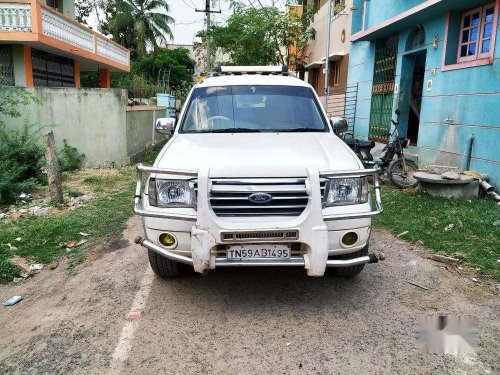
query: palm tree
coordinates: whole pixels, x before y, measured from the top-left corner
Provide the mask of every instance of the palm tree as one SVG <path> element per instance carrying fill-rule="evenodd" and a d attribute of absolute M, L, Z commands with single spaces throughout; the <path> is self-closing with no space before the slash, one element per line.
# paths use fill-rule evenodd
<path fill-rule="evenodd" d="M 148 43 L 152 46 L 155 53 L 158 49 L 160 44 L 167 42 L 167 38 L 172 39 L 173 37 L 172 31 L 169 25 L 174 23 L 174 19 L 168 15 L 169 7 L 166 0 L 117 0 L 116 5 L 116 12 L 110 23 L 109 31 L 114 35 L 119 34 L 128 39 L 132 35 L 134 35 L 134 39 L 135 48 L 139 57 L 146 56 Z"/>

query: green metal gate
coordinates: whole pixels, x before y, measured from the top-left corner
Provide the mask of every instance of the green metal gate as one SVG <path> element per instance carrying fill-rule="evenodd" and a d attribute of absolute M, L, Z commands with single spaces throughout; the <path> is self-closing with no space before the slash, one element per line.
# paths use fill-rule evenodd
<path fill-rule="evenodd" d="M 397 56 L 397 43 L 383 48 L 377 49 L 375 55 L 374 73 L 373 80 L 372 95 L 369 128 L 369 138 L 373 140 L 382 141 L 387 141 L 386 133 L 390 131 L 394 93 L 394 87 Z"/>

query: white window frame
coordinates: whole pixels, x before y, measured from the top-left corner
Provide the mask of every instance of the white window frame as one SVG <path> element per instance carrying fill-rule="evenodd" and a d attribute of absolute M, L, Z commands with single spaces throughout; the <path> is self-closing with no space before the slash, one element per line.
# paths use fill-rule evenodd
<path fill-rule="evenodd" d="M 493 33 L 496 32 L 495 23 L 495 3 L 491 3 L 484 6 L 483 7 L 482 17 L 481 21 L 480 40 L 478 52 L 478 58 L 486 58 L 490 55 L 490 51 L 494 48 L 493 43 Z M 492 32 L 489 38 L 484 38 L 485 25 L 491 23 L 492 27 Z M 484 18 L 486 14 L 486 11 L 491 8 L 493 11 L 493 17 L 491 21 L 486 23 Z M 484 40 L 490 40 L 490 48 L 488 52 L 481 52 Z"/>
<path fill-rule="evenodd" d="M 482 53 L 480 52 L 482 48 L 483 41 L 484 27 L 486 23 L 484 20 L 484 16 L 487 10 L 491 8 L 493 9 L 494 15 L 492 23 L 492 33 L 495 32 L 494 22 L 495 20 L 495 2 L 493 2 L 480 7 L 475 8 L 463 13 L 461 19 L 459 35 L 459 41 L 457 51 L 457 63 L 460 63 L 472 61 L 489 57 L 491 52 Z M 464 44 L 469 48 L 471 41 L 464 42 L 463 37 L 463 33 L 465 30 L 464 25 L 464 21 L 467 16 L 471 16 L 476 13 L 479 13 L 478 38 L 474 43 L 476 43 L 476 47 L 475 54 L 467 56 L 461 57 L 461 49 Z M 471 19 L 471 26 L 467 28 L 469 31 L 469 36 L 472 29 L 472 16 Z M 494 46 L 490 44 L 490 51 Z M 492 36 L 488 39 L 492 40 Z"/>

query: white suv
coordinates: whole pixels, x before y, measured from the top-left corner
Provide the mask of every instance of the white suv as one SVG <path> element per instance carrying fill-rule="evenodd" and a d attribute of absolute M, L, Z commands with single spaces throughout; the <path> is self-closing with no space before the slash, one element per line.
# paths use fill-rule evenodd
<path fill-rule="evenodd" d="M 158 275 L 164 277 L 176 276 L 193 269 L 201 274 L 217 267 L 274 266 L 304 266 L 309 276 L 323 276 L 328 266 L 336 275 L 351 276 L 358 274 L 366 263 L 375 263 L 381 257 L 367 252 L 371 228 L 371 217 L 382 212 L 377 170 L 367 170 L 347 145 L 334 134 L 334 129 L 311 86 L 287 73 L 286 67 L 219 67 L 213 75 L 193 87 L 175 125 L 175 119 L 159 119 L 156 125 L 157 131 L 173 134 L 158 156 L 153 167 L 139 166 L 134 212 L 143 217 L 145 238 L 138 237 L 135 241 L 148 249 L 151 266 Z M 376 208 L 372 209 L 368 176 L 373 176 Z M 150 175 L 143 190 L 143 173 Z"/>

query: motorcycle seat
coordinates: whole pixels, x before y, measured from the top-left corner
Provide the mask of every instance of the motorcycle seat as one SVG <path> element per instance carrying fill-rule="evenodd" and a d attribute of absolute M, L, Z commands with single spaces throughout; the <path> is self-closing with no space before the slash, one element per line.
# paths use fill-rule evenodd
<path fill-rule="evenodd" d="M 370 141 L 358 140 L 358 146 L 364 148 L 373 148 L 375 146 L 375 142 L 374 141 Z"/>

